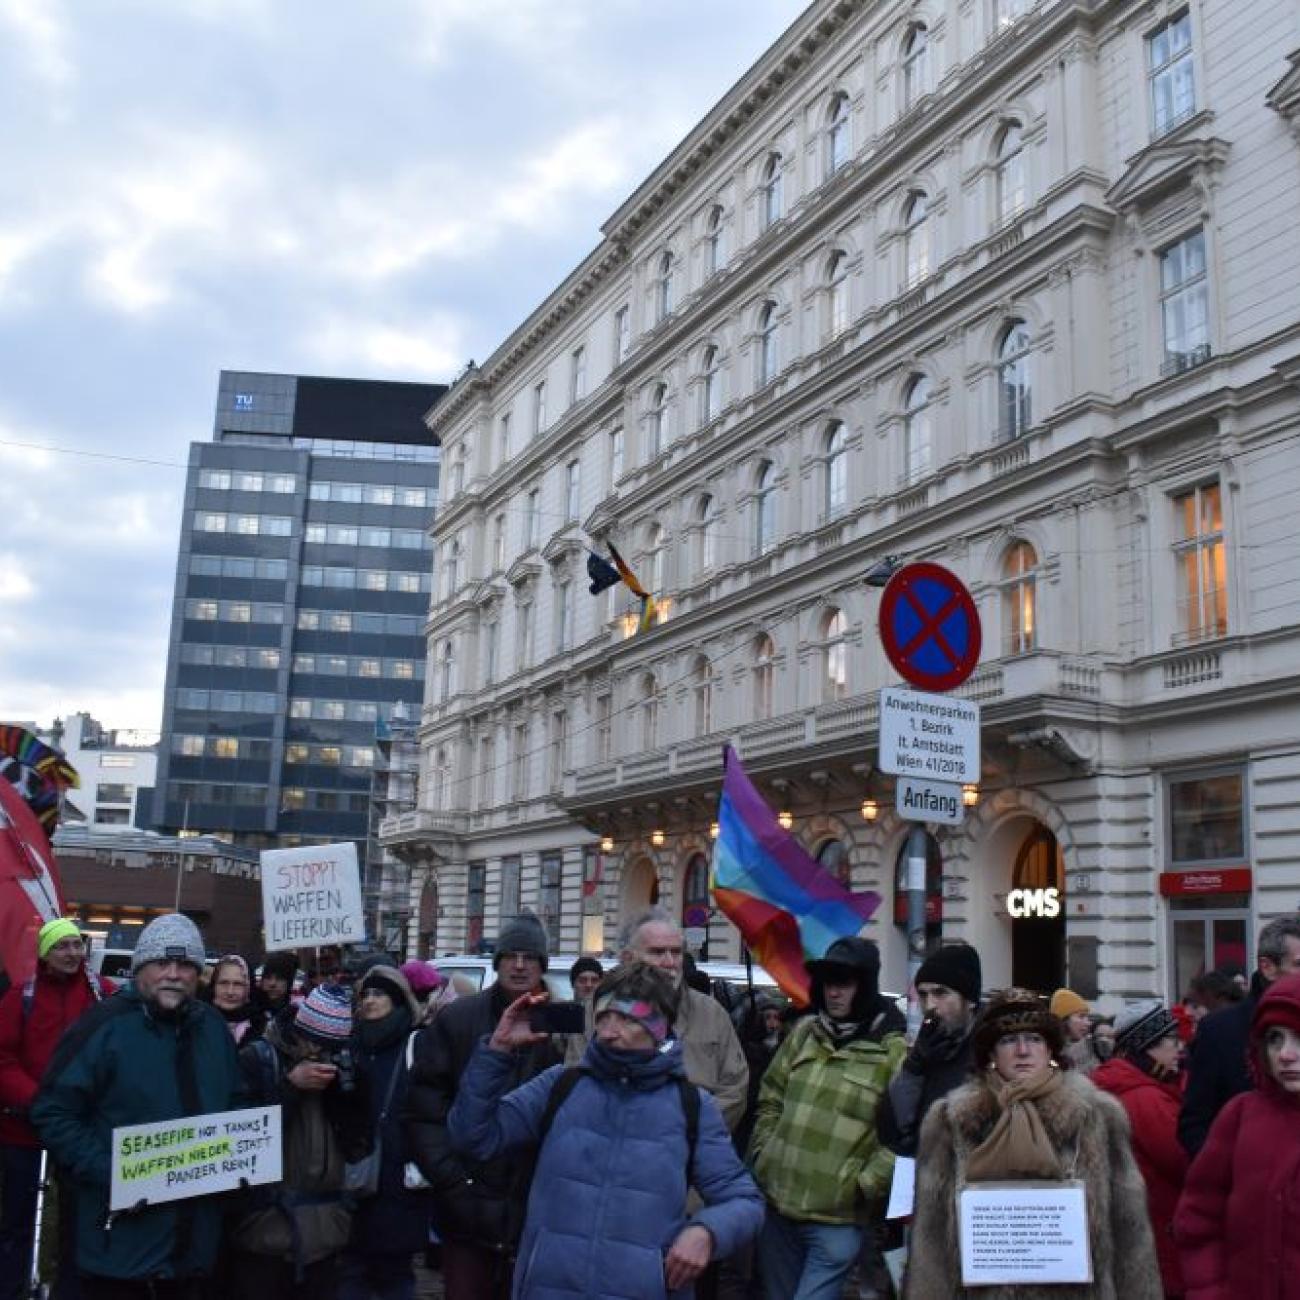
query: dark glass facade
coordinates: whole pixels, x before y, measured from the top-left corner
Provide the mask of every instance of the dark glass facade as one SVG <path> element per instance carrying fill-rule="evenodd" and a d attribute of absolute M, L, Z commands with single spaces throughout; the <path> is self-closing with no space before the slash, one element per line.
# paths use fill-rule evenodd
<path fill-rule="evenodd" d="M 440 461 L 422 417 L 446 391 L 443 386 L 222 372 L 212 442 L 191 445 L 175 590 L 154 818 L 158 830 L 210 832 L 257 848 L 339 840 L 366 841 L 376 722 L 401 701 L 418 718 L 425 673 L 424 623 L 432 585 L 430 527 L 436 498 Z"/>

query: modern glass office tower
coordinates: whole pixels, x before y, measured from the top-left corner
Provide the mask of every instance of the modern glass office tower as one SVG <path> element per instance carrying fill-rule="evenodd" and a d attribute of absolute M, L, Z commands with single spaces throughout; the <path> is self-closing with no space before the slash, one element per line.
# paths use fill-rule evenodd
<path fill-rule="evenodd" d="M 440 455 L 422 419 L 446 389 L 439 385 L 221 372 L 212 442 L 191 445 L 174 599 L 154 816 L 158 830 L 207 833 L 258 848 L 366 838 L 376 724 L 400 701 L 418 718 L 425 670 L 424 624 L 432 581 L 429 529 L 437 494 Z"/>

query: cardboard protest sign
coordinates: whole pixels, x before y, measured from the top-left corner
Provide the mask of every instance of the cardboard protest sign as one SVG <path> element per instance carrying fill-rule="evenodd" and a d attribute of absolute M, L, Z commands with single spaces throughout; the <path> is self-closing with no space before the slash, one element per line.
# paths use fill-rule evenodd
<path fill-rule="evenodd" d="M 365 937 L 356 846 L 350 842 L 330 845 L 263 851 L 260 856 L 266 951 L 360 943 Z"/>
<path fill-rule="evenodd" d="M 1092 1282 L 1085 1188 L 1081 1182 L 1024 1182 L 971 1184 L 959 1193 L 959 1233 L 963 1287 L 1083 1283 Z"/>
<path fill-rule="evenodd" d="M 143 1201 L 150 1204 L 237 1189 L 243 1181 L 253 1185 L 280 1181 L 282 1176 L 281 1107 L 275 1106 L 211 1113 L 155 1123 L 119 1127 L 112 1130 L 111 1212 L 131 1208 Z"/>

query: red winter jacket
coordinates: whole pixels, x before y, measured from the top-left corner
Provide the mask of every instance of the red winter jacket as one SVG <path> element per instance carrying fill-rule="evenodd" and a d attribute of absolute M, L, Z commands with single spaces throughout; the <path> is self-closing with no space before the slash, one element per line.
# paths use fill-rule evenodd
<path fill-rule="evenodd" d="M 1300 1097 L 1286 1092 L 1261 1068 L 1258 1055 L 1264 1031 L 1270 1023 L 1284 1023 L 1300 1032 L 1300 975 L 1278 980 L 1258 1002 L 1250 1031 L 1251 1061 L 1258 1090 L 1234 1096 L 1215 1119 L 1202 1150 L 1192 1164 L 1174 1221 L 1188 1300 L 1297 1300 L 1300 1296 L 1300 1110 Z"/>
<path fill-rule="evenodd" d="M 43 1072 L 64 1030 L 97 1001 L 83 967 L 73 977 L 56 976 L 44 962 L 38 964 L 30 1010 L 24 1014 L 24 986 L 12 986 L 0 999 L 0 1144 L 33 1147 L 40 1146 L 25 1116 L 35 1096 Z M 100 982 L 104 997 L 116 990 L 113 982 L 103 978 Z"/>
<path fill-rule="evenodd" d="M 1132 1149 L 1147 1189 L 1148 1210 L 1152 1225 L 1162 1282 L 1168 1296 L 1183 1296 L 1183 1282 L 1177 1247 L 1173 1237 L 1173 1220 L 1186 1175 L 1189 1160 L 1177 1138 L 1177 1125 L 1182 1099 L 1182 1083 L 1157 1080 L 1123 1056 L 1116 1056 L 1104 1063 L 1089 1077 L 1095 1086 L 1111 1093 L 1121 1102 L 1130 1120 Z"/>

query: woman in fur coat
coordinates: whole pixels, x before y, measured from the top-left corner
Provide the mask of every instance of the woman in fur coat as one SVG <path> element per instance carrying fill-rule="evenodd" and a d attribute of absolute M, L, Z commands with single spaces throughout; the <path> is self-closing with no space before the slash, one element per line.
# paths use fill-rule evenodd
<path fill-rule="evenodd" d="M 1076 1072 L 1061 1067 L 1064 1039 L 1061 1023 L 1037 994 L 1012 988 L 992 998 L 971 1031 L 976 1077 L 934 1105 L 925 1119 L 919 1143 L 913 1228 L 904 1296 L 910 1300 L 1163 1300 L 1143 1181 L 1130 1148 L 1128 1123 L 1121 1106 Z M 1029 1180 L 1067 1181 L 1080 1180 L 1085 1186 L 1093 1283 L 1077 1285 L 1014 1285 L 962 1288 L 957 1218 L 958 1194 L 969 1185 L 983 1182 Z"/>

